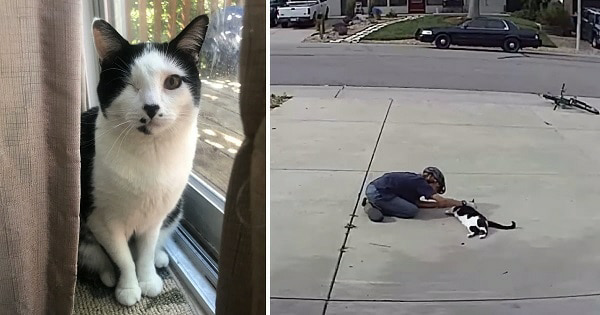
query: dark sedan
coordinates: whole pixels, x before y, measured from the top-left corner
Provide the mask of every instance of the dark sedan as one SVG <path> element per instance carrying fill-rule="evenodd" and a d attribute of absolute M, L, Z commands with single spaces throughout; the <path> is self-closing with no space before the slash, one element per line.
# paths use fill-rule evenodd
<path fill-rule="evenodd" d="M 521 48 L 530 47 L 536 48 L 540 47 L 542 43 L 539 34 L 533 30 L 521 29 L 511 21 L 505 19 L 481 17 L 465 21 L 460 26 L 422 29 L 418 29 L 415 35 L 416 39 L 423 42 L 435 43 L 436 47 L 442 49 L 448 49 L 451 45 L 464 46 L 491 47 L 500 47 L 507 52 L 518 52 Z"/>

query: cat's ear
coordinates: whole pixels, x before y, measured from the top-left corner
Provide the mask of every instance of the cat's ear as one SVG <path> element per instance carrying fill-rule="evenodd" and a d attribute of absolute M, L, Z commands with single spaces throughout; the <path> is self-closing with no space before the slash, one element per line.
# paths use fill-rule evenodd
<path fill-rule="evenodd" d="M 109 23 L 101 19 L 95 19 L 92 25 L 92 31 L 96 50 L 101 61 L 112 55 L 122 49 L 129 44 Z"/>
<path fill-rule="evenodd" d="M 172 47 L 177 51 L 181 51 L 193 57 L 195 61 L 198 61 L 201 48 L 207 32 L 209 20 L 208 15 L 200 15 L 191 21 L 168 45 Z"/>

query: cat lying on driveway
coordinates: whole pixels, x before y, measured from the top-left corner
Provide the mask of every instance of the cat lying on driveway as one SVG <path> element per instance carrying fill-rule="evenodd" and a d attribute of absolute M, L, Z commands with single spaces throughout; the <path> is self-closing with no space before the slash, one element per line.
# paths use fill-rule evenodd
<path fill-rule="evenodd" d="M 481 240 L 488 235 L 488 227 L 507 230 L 516 228 L 516 224 L 513 220 L 511 226 L 502 225 L 487 219 L 486 217 L 476 210 L 476 206 L 472 206 L 463 200 L 463 205 L 454 207 L 446 211 L 446 214 L 455 216 L 469 231 L 468 237 L 471 238 L 478 235 Z M 471 204 L 475 204 L 474 199 Z"/>

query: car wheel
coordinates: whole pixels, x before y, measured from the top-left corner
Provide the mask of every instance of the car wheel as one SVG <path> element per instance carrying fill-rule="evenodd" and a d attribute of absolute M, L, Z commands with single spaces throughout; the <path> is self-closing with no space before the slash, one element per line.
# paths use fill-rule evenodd
<path fill-rule="evenodd" d="M 282 22 L 281 25 L 282 28 L 288 28 L 289 27 L 289 23 L 287 22 Z"/>
<path fill-rule="evenodd" d="M 505 40 L 503 46 L 503 50 L 506 52 L 514 53 L 518 52 L 521 47 L 520 48 L 520 43 L 518 39 L 514 38 L 509 38 Z"/>
<path fill-rule="evenodd" d="M 437 48 L 441 49 L 445 49 L 449 48 L 451 44 L 451 40 L 449 36 L 446 34 L 439 34 L 435 39 L 435 44 Z"/>
<path fill-rule="evenodd" d="M 598 48 L 598 41 L 597 36 L 595 36 L 592 38 L 592 42 L 591 44 L 593 48 Z"/>

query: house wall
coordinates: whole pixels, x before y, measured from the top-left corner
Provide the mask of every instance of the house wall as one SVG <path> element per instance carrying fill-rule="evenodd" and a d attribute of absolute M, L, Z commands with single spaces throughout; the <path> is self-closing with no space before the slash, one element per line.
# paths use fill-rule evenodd
<path fill-rule="evenodd" d="M 480 0 L 480 10 L 481 14 L 497 13 L 501 13 L 505 11 L 506 0 Z M 468 11 L 469 0 L 465 0 L 465 7 L 466 11 L 464 12 Z"/>
<path fill-rule="evenodd" d="M 563 0 L 562 2 L 564 7 L 571 16 L 574 12 L 574 9 L 573 0 Z"/>
<path fill-rule="evenodd" d="M 342 8 L 341 0 L 328 0 L 329 10 L 330 8 L 329 15 L 330 16 L 341 16 L 342 14 Z"/>
<path fill-rule="evenodd" d="M 505 11 L 506 0 L 480 0 L 480 11 L 482 14 L 501 13 Z M 377 8 L 381 9 L 383 15 L 385 15 L 392 11 L 399 14 L 408 14 L 408 5 L 398 6 L 390 6 L 390 0 L 383 1 L 379 0 L 378 3 L 385 3 L 388 5 L 376 5 Z M 444 10 L 441 4 L 441 0 L 425 0 L 426 2 L 426 13 L 430 14 L 437 13 L 443 13 Z M 342 4 L 341 0 L 328 0 L 330 8 L 330 16 L 338 16 L 343 15 Z M 468 6 L 469 0 L 465 0 L 464 13 L 468 12 Z M 363 1 L 363 6 L 366 14 L 368 9 L 367 1 Z M 427 4 L 428 3 L 436 3 L 434 4 Z"/>

